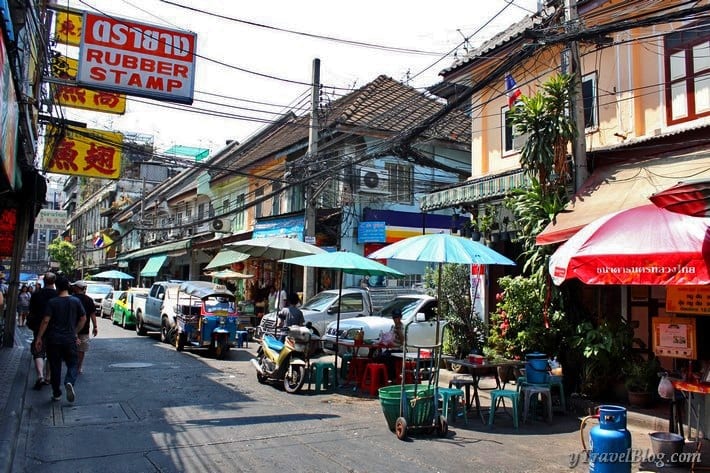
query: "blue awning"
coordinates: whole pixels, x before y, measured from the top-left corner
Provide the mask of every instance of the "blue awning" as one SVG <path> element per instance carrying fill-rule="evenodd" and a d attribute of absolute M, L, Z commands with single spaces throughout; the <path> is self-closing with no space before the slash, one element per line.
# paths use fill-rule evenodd
<path fill-rule="evenodd" d="M 155 277 L 158 273 L 165 262 L 167 258 L 167 255 L 151 256 L 147 262 L 143 269 L 141 270 L 140 275 L 144 277 Z"/>

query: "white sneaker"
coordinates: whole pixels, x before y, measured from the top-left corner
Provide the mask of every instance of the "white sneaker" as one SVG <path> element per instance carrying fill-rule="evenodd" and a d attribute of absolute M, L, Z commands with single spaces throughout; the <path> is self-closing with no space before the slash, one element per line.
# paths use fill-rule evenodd
<path fill-rule="evenodd" d="M 66 394 L 66 398 L 68 402 L 73 403 L 75 400 L 75 391 L 73 386 L 72 383 L 66 383 L 65 386 Z"/>

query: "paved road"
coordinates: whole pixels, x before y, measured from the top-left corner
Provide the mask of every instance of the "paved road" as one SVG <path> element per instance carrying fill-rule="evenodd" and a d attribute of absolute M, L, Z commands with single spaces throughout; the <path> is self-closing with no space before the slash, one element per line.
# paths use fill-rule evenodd
<path fill-rule="evenodd" d="M 248 360 L 254 355 L 255 345 L 231 351 L 229 360 L 219 361 L 200 353 L 181 353 L 151 337 L 139 337 L 103 319 L 86 361 L 85 372 L 77 381 L 77 402 L 50 402 L 50 388 L 37 392 L 30 389 L 34 375 L 29 376 L 13 470 L 17 473 L 113 472 L 401 472 L 549 472 L 588 471 L 588 464 L 569 468 L 569 457 L 581 451 L 579 420 L 571 416 L 558 416 L 551 425 L 536 420 L 514 431 L 510 417 L 498 416 L 492 430 L 473 417 L 467 425 L 453 424 L 446 439 L 421 433 L 402 443 L 387 428 L 378 400 L 355 396 L 351 391 L 327 394 L 290 395 L 273 386 L 259 384 Z M 634 448 L 649 449 L 648 428 L 632 428 Z M 640 471 L 637 462 L 631 471 Z"/>

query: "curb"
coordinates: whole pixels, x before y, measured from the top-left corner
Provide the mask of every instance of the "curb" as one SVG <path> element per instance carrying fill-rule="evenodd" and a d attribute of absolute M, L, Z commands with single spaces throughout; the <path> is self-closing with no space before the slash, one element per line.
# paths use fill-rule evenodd
<path fill-rule="evenodd" d="M 22 350 L 15 374 L 12 380 L 6 405 L 4 411 L 0 412 L 0 459 L 0 473 L 10 473 L 12 470 L 17 444 L 18 446 L 21 422 L 24 409 L 28 375 L 29 371 L 27 367 L 30 365 L 31 359 L 30 351 L 16 337 L 15 341 L 18 348 L 12 348 L 18 350 Z"/>

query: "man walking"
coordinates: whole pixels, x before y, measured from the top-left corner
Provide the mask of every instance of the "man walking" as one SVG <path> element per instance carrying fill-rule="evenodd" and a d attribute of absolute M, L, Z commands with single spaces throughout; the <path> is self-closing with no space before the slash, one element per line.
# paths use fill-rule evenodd
<path fill-rule="evenodd" d="M 93 299 L 86 294 L 87 283 L 80 279 L 72 284 L 73 292 L 73 296 L 77 298 L 81 303 L 86 314 L 86 321 L 79 332 L 80 343 L 78 347 L 78 366 L 77 370 L 79 375 L 83 373 L 83 364 L 86 352 L 89 350 L 90 336 L 90 328 L 93 324 L 93 336 L 96 337 L 98 332 L 95 303 Z"/>
<path fill-rule="evenodd" d="M 52 400 L 57 401 L 61 399 L 62 392 L 60 388 L 62 369 L 62 361 L 66 364 L 67 370 L 65 377 L 66 400 L 72 404 L 76 397 L 74 386 L 77 375 L 77 365 L 78 361 L 77 348 L 80 342 L 78 334 L 86 321 L 86 316 L 82 305 L 78 299 L 69 295 L 70 281 L 64 277 L 59 277 L 56 282 L 58 296 L 49 300 L 35 343 L 36 349 L 41 350 L 43 346 L 43 338 L 46 333 L 47 354 L 51 372 Z"/>
<path fill-rule="evenodd" d="M 46 353 L 44 343 L 39 350 L 36 343 L 40 326 L 45 313 L 48 301 L 57 296 L 57 292 L 55 288 L 56 275 L 52 272 L 48 272 L 44 275 L 43 282 L 44 286 L 33 293 L 30 299 L 29 313 L 27 321 L 27 325 L 33 332 L 34 337 L 31 349 L 37 375 L 37 379 L 33 389 L 40 390 L 42 386 L 49 383 L 49 371 L 45 365 Z"/>

